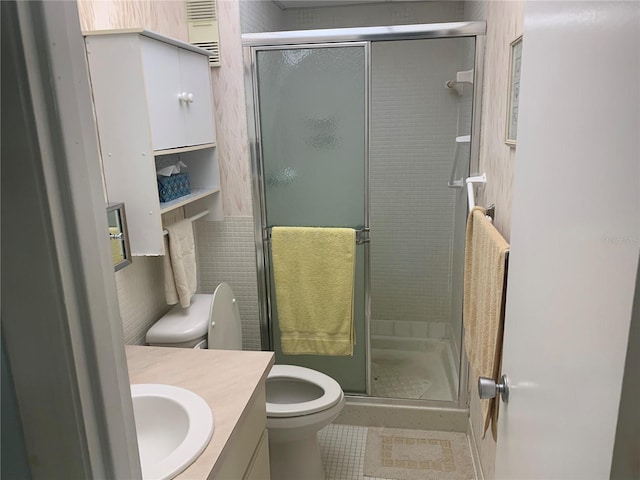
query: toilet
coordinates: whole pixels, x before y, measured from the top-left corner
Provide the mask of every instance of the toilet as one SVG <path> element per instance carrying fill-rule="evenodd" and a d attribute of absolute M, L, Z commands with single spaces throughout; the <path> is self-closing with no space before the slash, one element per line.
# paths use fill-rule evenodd
<path fill-rule="evenodd" d="M 290 365 L 274 365 L 268 375 L 266 382 L 266 407 L 271 469 L 271 479 L 276 480 L 324 480 L 325 476 L 320 457 L 317 432 L 335 419 L 343 409 L 345 400 L 341 387 L 334 379 L 320 372 L 308 368 Z M 146 340 L 149 345 L 189 348 L 202 348 L 240 350 L 242 346 L 241 327 L 239 311 L 233 291 L 227 283 L 221 283 L 212 294 L 194 294 L 189 309 L 184 309 L 177 305 L 155 323 L 146 333 Z"/>

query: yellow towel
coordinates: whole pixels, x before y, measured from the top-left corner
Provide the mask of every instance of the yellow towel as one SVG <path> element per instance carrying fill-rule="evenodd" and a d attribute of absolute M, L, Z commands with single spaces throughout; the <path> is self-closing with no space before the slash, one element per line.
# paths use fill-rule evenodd
<path fill-rule="evenodd" d="M 113 264 L 116 265 L 124 260 L 124 256 L 122 248 L 122 242 L 120 239 L 112 238 L 110 240 Z M 109 227 L 109 235 L 115 235 L 121 233 L 119 227 Z"/>
<path fill-rule="evenodd" d="M 466 351 L 472 369 L 477 375 L 499 380 L 502 348 L 502 335 L 503 331 L 506 269 L 506 261 L 509 245 L 485 216 L 485 209 L 476 206 L 469 215 L 466 233 L 465 256 L 463 321 L 464 326 Z M 495 399 L 481 400 L 482 415 L 485 421 L 482 435 L 486 434 L 489 424 L 492 423 L 492 433 L 496 438 L 497 403 Z"/>
<path fill-rule="evenodd" d="M 166 227 L 168 234 L 164 239 L 165 253 L 163 262 L 164 268 L 165 292 L 167 304 L 173 305 L 179 302 L 183 308 L 189 307 L 191 298 L 196 291 L 197 285 L 197 273 L 195 253 L 195 245 L 192 222 L 188 219 L 179 221 Z"/>
<path fill-rule="evenodd" d="M 282 351 L 286 354 L 312 354 L 352 356 L 355 342 L 353 320 L 354 298 L 355 244 L 355 230 L 347 228 L 273 227 L 271 243 L 278 317 L 281 334 Z"/>

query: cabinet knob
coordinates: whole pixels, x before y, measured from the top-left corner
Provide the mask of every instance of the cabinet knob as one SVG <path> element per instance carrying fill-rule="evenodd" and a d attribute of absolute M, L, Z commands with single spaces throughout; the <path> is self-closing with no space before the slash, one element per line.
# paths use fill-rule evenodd
<path fill-rule="evenodd" d="M 188 93 L 186 96 L 186 101 L 189 103 L 193 103 L 194 99 L 194 97 L 193 93 Z"/>
<path fill-rule="evenodd" d="M 178 98 L 180 102 L 188 102 L 188 96 L 187 92 L 182 92 L 178 94 Z"/>

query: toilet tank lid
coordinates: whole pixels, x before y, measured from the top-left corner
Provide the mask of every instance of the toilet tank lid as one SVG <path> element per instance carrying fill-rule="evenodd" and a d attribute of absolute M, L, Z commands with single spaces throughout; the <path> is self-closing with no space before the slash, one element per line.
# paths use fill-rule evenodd
<path fill-rule="evenodd" d="M 147 344 L 155 344 L 185 342 L 201 337 L 207 337 L 208 325 L 211 313 L 211 309 L 213 294 L 195 294 L 191 300 L 191 305 L 187 308 L 182 308 L 179 304 L 175 306 L 155 323 L 147 332 L 146 337 Z"/>

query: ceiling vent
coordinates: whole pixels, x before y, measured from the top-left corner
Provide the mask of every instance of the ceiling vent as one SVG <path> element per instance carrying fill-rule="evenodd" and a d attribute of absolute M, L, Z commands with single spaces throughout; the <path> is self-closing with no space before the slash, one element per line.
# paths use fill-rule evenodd
<path fill-rule="evenodd" d="M 188 27 L 189 42 L 193 45 L 204 49 L 210 52 L 209 64 L 213 67 L 220 67 L 220 55 L 219 34 L 217 18 L 217 12 L 215 0 L 186 0 L 186 8 Z"/>

